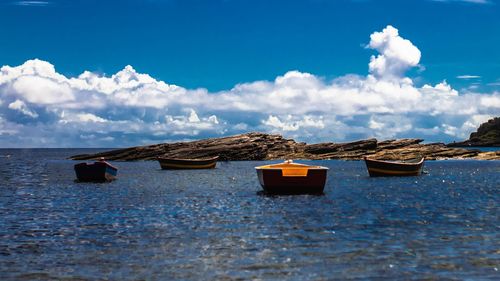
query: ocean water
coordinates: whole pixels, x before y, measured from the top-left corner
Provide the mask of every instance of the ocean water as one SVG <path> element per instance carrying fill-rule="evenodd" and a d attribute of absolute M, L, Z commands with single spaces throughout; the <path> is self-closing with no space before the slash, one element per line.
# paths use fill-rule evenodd
<path fill-rule="evenodd" d="M 462 148 L 474 150 L 478 150 L 484 152 L 500 151 L 500 147 L 479 147 L 473 146 L 469 146 L 467 147 L 459 147 L 457 148 Z"/>
<path fill-rule="evenodd" d="M 69 155 L 92 152 L 96 150 L 46 149 L 14 150 L 2 149 L 0 153 L 0 280 L 94 280 L 98 279 L 125 280 L 231 280 L 235 279 L 294 280 L 371 279 L 500 280 L 500 161 L 476 161 L 468 160 L 426 161 L 424 169 L 427 173 L 419 177 L 391 178 L 369 178 L 363 161 L 300 161 L 330 167 L 324 195 L 267 196 L 262 193 L 253 167 L 271 162 L 219 162 L 216 170 L 162 171 L 157 162 L 114 162 L 119 169 L 118 180 L 110 183 L 76 183 L 73 169 L 74 161 L 66 160 Z"/>

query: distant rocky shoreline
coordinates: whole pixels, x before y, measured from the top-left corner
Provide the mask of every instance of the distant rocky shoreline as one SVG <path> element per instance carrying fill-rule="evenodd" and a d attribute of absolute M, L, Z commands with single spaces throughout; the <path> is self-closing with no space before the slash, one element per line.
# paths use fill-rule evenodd
<path fill-rule="evenodd" d="M 229 137 L 213 138 L 189 142 L 167 143 L 118 149 L 94 154 L 87 154 L 71 156 L 70 159 L 77 160 L 90 160 L 102 157 L 108 160 L 125 161 L 154 160 L 158 157 L 181 158 L 204 158 L 218 155 L 221 161 L 260 160 L 293 159 L 300 159 L 321 160 L 325 159 L 362 160 L 364 156 L 386 159 L 405 159 L 424 156 L 429 160 L 444 159 L 467 159 L 500 160 L 500 151 L 482 152 L 476 149 L 468 149 L 448 146 L 443 143 L 432 143 L 422 144 L 423 139 L 400 139 L 379 141 L 375 138 L 345 143 L 328 143 L 308 144 L 285 138 L 281 135 L 277 135 L 253 132 Z"/>
<path fill-rule="evenodd" d="M 495 118 L 491 119 L 484 123 L 480 125 L 476 132 L 471 133 L 469 140 L 461 142 L 456 142 L 448 144 L 449 147 L 466 147 L 470 146 L 477 147 L 500 147 L 500 116 Z"/>

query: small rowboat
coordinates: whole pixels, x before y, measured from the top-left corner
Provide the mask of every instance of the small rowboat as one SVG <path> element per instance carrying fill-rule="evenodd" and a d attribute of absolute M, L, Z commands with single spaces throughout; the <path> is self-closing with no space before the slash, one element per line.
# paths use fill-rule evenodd
<path fill-rule="evenodd" d="M 188 159 L 170 158 L 166 158 L 158 157 L 158 160 L 162 169 L 211 169 L 215 168 L 219 155 L 211 158 Z"/>
<path fill-rule="evenodd" d="M 416 176 L 421 175 L 424 161 L 424 157 L 400 161 L 388 160 L 381 160 L 371 159 L 367 157 L 364 158 L 370 177 L 383 176 Z"/>
<path fill-rule="evenodd" d="M 118 169 L 102 159 L 98 161 L 93 163 L 81 163 L 74 165 L 74 169 L 77 177 L 77 180 L 83 182 L 101 182 L 110 181 L 116 179 Z"/>
<path fill-rule="evenodd" d="M 255 168 L 258 176 L 259 182 L 265 192 L 273 194 L 319 194 L 323 193 L 328 169 L 327 167 L 317 166 L 313 166 L 302 164 L 293 163 L 290 159 L 283 163 L 271 165 L 260 166 Z"/>

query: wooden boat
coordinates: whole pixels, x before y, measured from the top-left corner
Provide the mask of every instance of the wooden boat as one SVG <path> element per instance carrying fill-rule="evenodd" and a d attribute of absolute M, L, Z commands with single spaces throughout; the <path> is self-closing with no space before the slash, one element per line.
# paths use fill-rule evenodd
<path fill-rule="evenodd" d="M 365 162 L 370 176 L 372 177 L 381 176 L 417 176 L 421 174 L 423 169 L 424 157 L 417 158 L 406 160 L 399 161 L 389 160 L 381 160 L 371 159 L 367 157 L 364 157 Z"/>
<path fill-rule="evenodd" d="M 313 166 L 302 164 L 293 163 L 290 159 L 283 163 L 256 167 L 259 182 L 265 192 L 273 194 L 319 194 L 323 193 L 328 169 L 327 167 L 317 166 Z"/>
<path fill-rule="evenodd" d="M 158 160 L 162 169 L 210 169 L 215 168 L 219 156 L 208 158 L 188 159 L 172 158 L 168 158 L 158 157 Z"/>
<path fill-rule="evenodd" d="M 74 165 L 74 168 L 78 181 L 85 182 L 99 182 L 110 181 L 116 179 L 118 169 L 102 159 L 93 163 L 81 163 Z"/>

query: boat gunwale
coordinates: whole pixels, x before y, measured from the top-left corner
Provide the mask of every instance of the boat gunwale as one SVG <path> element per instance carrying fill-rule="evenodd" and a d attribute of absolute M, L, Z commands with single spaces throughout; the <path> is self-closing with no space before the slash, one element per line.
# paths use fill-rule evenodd
<path fill-rule="evenodd" d="M 113 169 L 117 170 L 119 169 L 108 162 L 107 161 L 103 161 L 107 166 L 112 168 Z"/>
<path fill-rule="evenodd" d="M 192 159 L 186 158 L 172 158 L 160 157 L 160 156 L 156 158 L 159 161 L 163 160 L 167 161 L 171 160 L 176 161 L 210 161 L 214 161 L 219 159 L 219 156 L 215 156 L 210 158 L 190 158 Z"/>
<path fill-rule="evenodd" d="M 366 161 L 370 161 L 380 163 L 392 164 L 410 166 L 415 166 L 419 165 L 423 163 L 425 159 L 425 157 L 421 157 L 421 159 L 417 162 L 400 162 L 396 160 L 393 161 L 389 160 L 383 160 L 373 159 L 365 156 L 364 159 Z M 418 159 L 416 158 L 411 158 L 414 159 Z"/>
<path fill-rule="evenodd" d="M 329 170 L 329 168 L 328 167 L 320 166 L 312 166 L 301 164 L 299 165 L 303 165 L 305 166 L 293 167 L 271 167 L 276 164 L 272 164 L 270 165 L 266 165 L 255 167 L 256 170 L 275 170 L 294 169 L 298 169 L 317 170 Z"/>
<path fill-rule="evenodd" d="M 83 162 L 75 164 L 74 166 L 79 165 L 81 165 L 85 164 L 87 166 L 91 166 L 96 164 L 99 163 L 105 164 L 106 166 L 111 168 L 115 170 L 117 170 L 119 169 L 108 162 L 106 161 L 96 161 L 94 162 Z"/>

